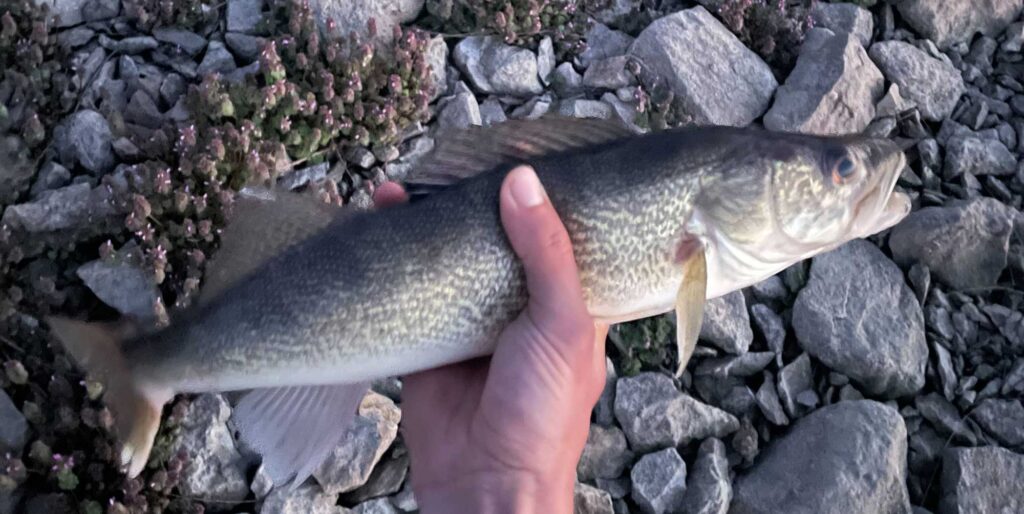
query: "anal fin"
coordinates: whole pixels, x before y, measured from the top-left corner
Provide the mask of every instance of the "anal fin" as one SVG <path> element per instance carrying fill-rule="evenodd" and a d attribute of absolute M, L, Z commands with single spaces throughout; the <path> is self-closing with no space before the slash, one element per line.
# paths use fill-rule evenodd
<path fill-rule="evenodd" d="M 683 271 L 683 277 L 681 285 L 677 293 L 675 306 L 678 361 L 676 376 L 681 376 L 694 352 L 701 330 L 706 299 L 707 283 L 707 269 L 705 252 L 703 248 L 698 248 L 693 251 L 682 261 Z"/>

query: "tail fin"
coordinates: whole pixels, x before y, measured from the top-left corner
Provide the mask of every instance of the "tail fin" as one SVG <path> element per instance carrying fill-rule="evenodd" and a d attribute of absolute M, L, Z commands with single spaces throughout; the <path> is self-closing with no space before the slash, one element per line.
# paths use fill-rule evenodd
<path fill-rule="evenodd" d="M 112 327 L 50 316 L 46 321 L 52 332 L 79 366 L 90 378 L 100 381 L 104 387 L 104 400 L 114 415 L 116 432 L 123 442 L 121 465 L 128 465 L 128 477 L 135 477 L 142 471 L 148 459 L 160 421 L 163 403 L 170 400 L 171 395 L 148 390 L 135 380 L 121 349 L 119 332 Z"/>

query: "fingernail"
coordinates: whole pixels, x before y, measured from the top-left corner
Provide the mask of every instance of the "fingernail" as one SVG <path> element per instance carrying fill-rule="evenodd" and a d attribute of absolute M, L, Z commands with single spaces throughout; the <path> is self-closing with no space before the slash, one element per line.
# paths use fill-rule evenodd
<path fill-rule="evenodd" d="M 534 207 L 543 203 L 545 196 L 544 190 L 535 173 L 531 169 L 523 168 L 515 172 L 510 185 L 510 191 L 513 198 L 517 205 L 528 208 Z"/>

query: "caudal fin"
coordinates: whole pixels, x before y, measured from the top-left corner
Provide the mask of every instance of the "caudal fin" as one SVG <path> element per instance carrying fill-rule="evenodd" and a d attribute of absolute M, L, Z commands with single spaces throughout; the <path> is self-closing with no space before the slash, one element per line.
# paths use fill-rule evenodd
<path fill-rule="evenodd" d="M 116 431 L 123 444 L 121 456 L 121 466 L 128 466 L 127 473 L 129 477 L 135 477 L 142 471 L 148 459 L 160 421 L 162 406 L 171 396 L 141 386 L 134 377 L 121 349 L 120 338 L 116 330 L 107 326 L 82 322 L 58 317 L 50 317 L 46 320 L 52 332 L 78 365 L 89 377 L 102 383 L 104 387 L 104 400 L 114 416 Z"/>

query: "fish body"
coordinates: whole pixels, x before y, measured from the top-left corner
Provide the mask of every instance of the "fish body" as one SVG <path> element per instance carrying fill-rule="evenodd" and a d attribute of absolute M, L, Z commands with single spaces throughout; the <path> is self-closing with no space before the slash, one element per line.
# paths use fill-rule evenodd
<path fill-rule="evenodd" d="M 119 376 L 137 406 L 161 405 L 177 393 L 363 384 L 374 379 L 419 371 L 492 353 L 498 335 L 528 302 L 524 271 L 504 234 L 499 215 L 499 191 L 506 172 L 515 164 L 532 165 L 570 235 L 587 306 L 594 317 L 614 324 L 681 309 L 679 292 L 689 288 L 699 299 L 716 297 L 755 283 L 803 259 L 896 224 L 909 210 L 909 201 L 892 188 L 905 163 L 902 152 L 891 142 L 861 137 L 829 138 L 770 133 L 751 129 L 706 127 L 670 130 L 642 136 L 622 136 L 595 144 L 509 156 L 507 151 L 491 165 L 408 204 L 339 218 L 274 256 L 209 300 L 179 315 L 168 328 L 120 343 L 98 333 L 90 335 L 60 319 L 51 324 L 70 351 L 87 369 L 107 366 L 108 382 Z M 544 124 L 524 125 L 520 147 L 542 146 Z M 138 469 L 149 449 L 136 440 L 132 466 Z M 701 267 L 687 267 L 699 256 Z"/>

